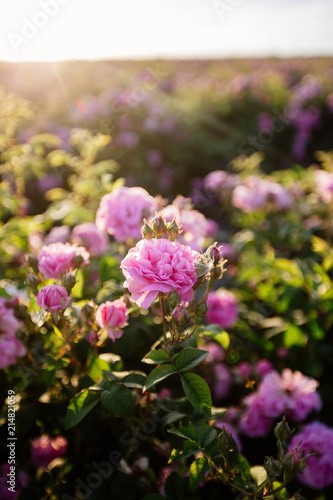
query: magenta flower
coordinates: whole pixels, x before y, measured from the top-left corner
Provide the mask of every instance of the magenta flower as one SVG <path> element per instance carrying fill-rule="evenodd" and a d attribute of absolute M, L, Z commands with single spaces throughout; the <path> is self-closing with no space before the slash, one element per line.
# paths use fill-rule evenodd
<path fill-rule="evenodd" d="M 70 298 L 65 288 L 59 285 L 55 285 L 47 285 L 38 291 L 36 298 L 36 301 L 39 306 L 47 311 L 52 313 L 64 310 L 68 305 L 70 301 Z"/>
<path fill-rule="evenodd" d="M 261 359 L 257 361 L 255 369 L 257 374 L 261 377 L 274 370 L 274 368 L 272 364 L 269 360 L 265 359 Z"/>
<path fill-rule="evenodd" d="M 148 218 L 153 215 L 157 207 L 156 201 L 153 197 L 149 195 L 147 191 L 142 188 L 136 187 L 130 188 L 125 187 L 117 189 L 102 197 L 96 216 L 96 225 L 99 231 L 105 231 L 114 237 L 116 241 L 125 242 L 131 238 L 137 240 L 141 238 L 141 227 L 143 223 L 143 218 Z"/>
<path fill-rule="evenodd" d="M 27 474 L 23 471 L 17 471 L 16 467 L 12 465 L 7 464 L 0 466 L 0 496 L 1 500 L 16 500 L 19 496 L 20 492 L 27 486 L 28 482 L 28 478 Z M 15 467 L 15 471 L 13 477 L 11 477 L 11 467 Z M 9 490 L 9 487 L 14 487 L 15 491 Z"/>
<path fill-rule="evenodd" d="M 15 317 L 13 310 L 9 307 L 8 302 L 5 298 L 0 298 L 0 334 L 13 334 L 20 328 L 21 324 Z"/>
<path fill-rule="evenodd" d="M 68 243 L 64 244 L 64 243 L 59 242 L 46 246 L 42 247 L 38 255 L 38 269 L 46 279 L 51 278 L 58 279 L 64 273 L 78 267 L 75 260 L 82 258 L 83 260 L 82 265 L 88 263 L 90 255 L 84 247 L 79 247 L 76 245 L 72 245 Z"/>
<path fill-rule="evenodd" d="M 119 329 L 123 327 L 127 321 L 128 317 L 126 309 L 126 305 L 122 299 L 119 299 L 112 302 L 108 301 L 100 305 L 97 310 L 96 315 L 96 321 L 99 326 L 106 329 L 110 338 L 114 341 L 122 336 L 122 333 Z"/>
<path fill-rule="evenodd" d="M 50 462 L 56 458 L 61 457 L 65 455 L 67 451 L 68 443 L 66 438 L 60 435 L 53 439 L 47 435 L 43 435 L 32 442 L 31 451 L 31 458 L 33 463 L 37 468 L 42 467 L 46 467 Z"/>
<path fill-rule="evenodd" d="M 108 237 L 104 233 L 99 231 L 96 226 L 94 222 L 87 222 L 74 227 L 71 237 L 72 242 L 77 244 L 82 245 L 89 251 L 90 255 L 99 256 L 105 253 L 109 245 Z"/>
<path fill-rule="evenodd" d="M 275 419 L 273 419 L 264 415 L 262 409 L 262 400 L 256 393 L 248 396 L 245 400 L 247 404 L 247 408 L 239 422 L 239 426 L 242 432 L 246 435 L 252 437 L 262 437 L 266 435 L 272 428 Z"/>
<path fill-rule="evenodd" d="M 160 292 L 167 294 L 174 290 L 181 296 L 182 301 L 186 301 L 191 300 L 193 293 L 193 287 L 197 280 L 197 276 L 195 266 L 195 262 L 199 254 L 188 246 L 184 246 L 176 242 L 171 242 L 165 238 L 157 239 L 143 240 L 139 241 L 135 248 L 131 249 L 121 263 L 121 268 L 126 280 L 123 285 L 127 287 L 132 295 L 132 300 L 138 304 L 142 308 L 147 309 L 157 297 Z"/>
<path fill-rule="evenodd" d="M 218 324 L 222 328 L 232 328 L 235 324 L 238 318 L 238 313 L 237 300 L 235 296 L 232 292 L 225 290 L 221 289 L 217 291 L 211 291 L 208 295 L 207 303 L 208 309 L 206 317 L 207 322 L 213 324 Z"/>
<path fill-rule="evenodd" d="M 242 362 L 238 364 L 237 371 L 238 375 L 242 378 L 245 379 L 249 378 L 252 372 L 252 368 L 251 364 L 245 361 Z"/>
<path fill-rule="evenodd" d="M 290 449 L 297 447 L 301 450 L 304 449 L 305 455 L 311 454 L 313 455 L 307 458 L 305 470 L 297 476 L 301 482 L 315 489 L 321 489 L 333 483 L 333 429 L 322 423 L 318 422 L 313 422 L 308 424 L 298 433 L 294 434 L 290 443 Z"/>
<path fill-rule="evenodd" d="M 14 333 L 9 333 L 5 334 L 0 334 L 0 369 L 16 364 L 18 357 L 22 357 L 26 354 L 26 350 L 24 346 L 20 340 L 16 337 Z"/>
<path fill-rule="evenodd" d="M 213 368 L 214 378 L 212 389 L 213 394 L 215 399 L 219 400 L 227 396 L 230 390 L 232 383 L 232 377 L 230 369 L 224 363 L 218 363 L 220 364 L 215 364 Z"/>

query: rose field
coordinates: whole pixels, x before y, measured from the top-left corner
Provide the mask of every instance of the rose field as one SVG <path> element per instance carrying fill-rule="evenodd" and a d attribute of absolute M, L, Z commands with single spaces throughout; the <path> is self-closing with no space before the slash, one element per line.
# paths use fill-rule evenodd
<path fill-rule="evenodd" d="M 246 500 L 333 500 L 333 86 L 333 64 L 330 58 L 120 62 L 0 63 L 0 372 L 1 412 L 0 500 Z"/>

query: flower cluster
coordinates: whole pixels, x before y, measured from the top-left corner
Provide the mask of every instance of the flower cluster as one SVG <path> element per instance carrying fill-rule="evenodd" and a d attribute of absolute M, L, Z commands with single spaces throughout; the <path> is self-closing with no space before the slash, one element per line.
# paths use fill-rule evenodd
<path fill-rule="evenodd" d="M 74 244 L 72 245 L 68 243 L 62 243 L 58 242 L 42 247 L 38 255 L 38 270 L 41 272 L 45 279 L 51 278 L 58 279 L 65 273 L 74 269 L 80 265 L 84 265 L 88 263 L 90 257 L 89 253 L 84 247 L 80 247 Z"/>
<path fill-rule="evenodd" d="M 232 194 L 232 204 L 243 212 L 247 213 L 264 208 L 269 202 L 274 206 L 276 210 L 283 210 L 290 209 L 293 204 L 293 199 L 291 194 L 279 184 L 275 182 L 260 178 L 260 177 L 254 175 L 248 177 L 243 183 L 236 186 Z"/>
<path fill-rule="evenodd" d="M 293 372 L 289 369 L 284 369 L 281 375 L 275 371 L 271 371 L 264 376 L 258 387 L 257 391 L 245 398 L 246 410 L 240 422 L 240 426 L 243 432 L 250 436 L 264 436 L 271 429 L 274 419 L 284 414 L 296 421 L 304 421 L 312 411 L 319 411 L 322 406 L 322 402 L 317 390 L 318 382 L 312 378 L 307 377 L 298 371 Z"/>

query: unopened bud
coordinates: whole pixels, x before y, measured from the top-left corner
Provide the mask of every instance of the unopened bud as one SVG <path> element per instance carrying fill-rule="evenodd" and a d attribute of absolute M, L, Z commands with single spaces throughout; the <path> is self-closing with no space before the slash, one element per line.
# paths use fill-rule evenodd
<path fill-rule="evenodd" d="M 180 295 L 175 291 L 177 290 L 173 290 L 169 293 L 168 297 L 168 301 L 170 308 L 174 308 L 180 303 L 181 299 Z"/>
<path fill-rule="evenodd" d="M 145 239 L 149 239 L 153 238 L 154 234 L 153 228 L 150 226 L 146 220 L 145 218 L 144 221 L 143 219 L 144 224 L 141 229 L 141 233 L 143 238 Z"/>
<path fill-rule="evenodd" d="M 63 284 L 67 292 L 70 293 L 76 282 L 76 280 L 74 276 L 70 273 L 69 273 L 64 277 L 63 282 Z"/>
<path fill-rule="evenodd" d="M 94 330 L 90 330 L 87 335 L 86 338 L 89 343 L 93 346 L 97 343 L 98 339 L 98 334 Z"/>
<path fill-rule="evenodd" d="M 282 461 L 282 465 L 285 471 L 290 474 L 295 475 L 293 474 L 298 474 L 302 472 L 306 466 L 306 458 L 303 453 L 296 448 L 292 448 L 283 458 Z"/>
<path fill-rule="evenodd" d="M 176 218 L 174 218 L 172 222 L 167 224 L 167 231 L 169 236 L 169 240 L 171 241 L 175 241 L 176 238 L 180 231 L 179 227 L 176 221 Z"/>
<path fill-rule="evenodd" d="M 285 418 L 283 416 L 283 420 L 276 425 L 274 429 L 274 432 L 277 439 L 281 441 L 287 441 L 290 439 L 292 432 Z"/>
<path fill-rule="evenodd" d="M 32 268 L 36 271 L 38 271 L 38 258 L 34 255 L 31 254 L 27 256 L 27 265 Z"/>
<path fill-rule="evenodd" d="M 195 320 L 196 322 L 201 321 L 201 320 L 206 314 L 208 310 L 208 307 L 205 300 L 205 302 L 202 302 L 196 310 L 195 313 Z"/>
<path fill-rule="evenodd" d="M 280 462 L 279 462 L 275 459 L 271 457 L 266 460 L 264 467 L 270 480 L 273 481 L 275 480 L 282 474 L 283 468 Z"/>
<path fill-rule="evenodd" d="M 183 326 L 188 322 L 189 318 L 189 316 L 186 308 L 182 305 L 177 305 L 179 306 L 176 306 L 172 313 L 172 318 L 177 326 L 179 327 Z"/>
<path fill-rule="evenodd" d="M 35 288 L 40 284 L 40 280 L 39 280 L 38 276 L 37 276 L 33 273 L 28 273 L 27 275 L 26 282 L 27 286 L 32 287 L 30 288 Z"/>
<path fill-rule="evenodd" d="M 83 306 L 82 310 L 82 314 L 88 319 L 92 319 L 94 314 L 94 307 L 91 305 L 87 303 Z"/>
<path fill-rule="evenodd" d="M 157 215 L 153 220 L 151 225 L 156 237 L 158 238 L 163 237 L 163 236 L 167 231 L 167 226 L 165 221 L 162 215 Z"/>
<path fill-rule="evenodd" d="M 234 449 L 233 443 L 232 436 L 230 431 L 224 428 L 223 428 L 221 432 L 218 436 L 217 439 L 219 450 L 220 450 L 222 454 L 230 451 Z"/>

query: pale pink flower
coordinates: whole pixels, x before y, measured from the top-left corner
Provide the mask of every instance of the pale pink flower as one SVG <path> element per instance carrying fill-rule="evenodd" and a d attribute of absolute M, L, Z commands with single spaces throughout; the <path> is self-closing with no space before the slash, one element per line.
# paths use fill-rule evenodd
<path fill-rule="evenodd" d="M 333 198 L 333 172 L 329 172 L 322 170 L 315 170 L 315 181 L 317 190 L 322 200 L 326 203 L 330 203 Z"/>
<path fill-rule="evenodd" d="M 20 340 L 16 337 L 14 333 L 6 333 L 0 335 L 0 369 L 13 365 L 17 363 L 17 358 L 26 355 L 26 350 L 24 346 Z"/>
<path fill-rule="evenodd" d="M 49 233 L 45 238 L 44 241 L 44 245 L 50 245 L 54 243 L 65 243 L 68 241 L 70 233 L 70 227 L 66 225 L 62 225 L 64 226 L 56 226 L 51 229 Z"/>
<path fill-rule="evenodd" d="M 82 257 L 83 261 L 81 265 L 85 265 L 89 260 L 89 253 L 84 247 L 80 247 L 66 243 L 66 244 L 58 242 L 47 246 L 43 246 L 38 255 L 38 269 L 46 279 L 51 278 L 57 279 L 64 273 L 69 271 L 78 267 L 75 262 L 75 257 Z"/>
<path fill-rule="evenodd" d="M 237 321 L 238 317 L 238 313 L 237 300 L 235 296 L 232 292 L 225 290 L 221 289 L 217 291 L 213 291 L 209 292 L 207 301 L 208 311 L 206 317 L 207 322 L 213 324 L 218 324 L 222 328 L 228 329 L 233 327 Z"/>
<path fill-rule="evenodd" d="M 243 184 L 237 185 L 232 194 L 232 204 L 243 212 L 248 213 L 264 208 L 269 202 L 278 210 L 283 210 L 291 208 L 293 205 L 293 199 L 289 191 L 279 184 L 270 180 L 262 179 L 257 176 L 250 176 L 245 180 Z"/>
<path fill-rule="evenodd" d="M 130 238 L 137 240 L 141 238 L 141 229 L 143 222 L 143 218 L 148 218 L 153 215 L 157 207 L 156 199 L 149 195 L 147 191 L 142 188 L 136 187 L 131 188 L 125 187 L 116 189 L 102 198 L 96 215 L 96 225 L 99 231 L 105 231 L 114 237 L 116 241 L 125 242 Z"/>
<path fill-rule="evenodd" d="M 97 310 L 96 315 L 96 321 L 99 326 L 106 329 L 110 338 L 114 341 L 122 336 L 122 333 L 120 329 L 124 326 L 128 318 L 125 302 L 121 299 L 118 299 L 112 302 L 108 301 L 100 305 Z"/>
<path fill-rule="evenodd" d="M 95 223 L 91 222 L 86 222 L 88 223 L 83 223 L 75 227 L 72 231 L 71 238 L 72 242 L 85 247 L 91 255 L 98 256 L 103 255 L 106 251 L 109 245 L 109 241 L 107 236 L 104 232 L 100 232 L 96 227 Z"/>
<path fill-rule="evenodd" d="M 53 439 L 47 435 L 43 435 L 32 442 L 31 449 L 31 458 L 33 463 L 37 468 L 42 467 L 46 467 L 50 462 L 56 458 L 61 457 L 65 455 L 67 451 L 68 443 L 66 438 L 60 435 Z"/>
<path fill-rule="evenodd" d="M 191 300 L 193 293 L 193 287 L 197 279 L 195 266 L 195 262 L 199 254 L 187 246 L 162 238 L 158 239 L 142 240 L 137 243 L 136 247 L 131 249 L 121 263 L 121 268 L 126 280 L 123 286 L 127 287 L 132 295 L 132 300 L 138 304 L 142 308 L 147 309 L 157 297 L 160 292 L 167 294 L 175 289 L 183 301 Z"/>
<path fill-rule="evenodd" d="M 70 298 L 65 288 L 59 285 L 50 284 L 52 285 L 47 285 L 40 289 L 36 297 L 36 301 L 39 306 L 47 311 L 52 313 L 66 309 L 70 301 Z"/>
<path fill-rule="evenodd" d="M 0 334 L 13 334 L 20 328 L 21 324 L 14 315 L 13 309 L 9 307 L 8 301 L 4 298 L 0 298 Z"/>
<path fill-rule="evenodd" d="M 301 431 L 293 435 L 290 445 L 290 449 L 297 447 L 301 450 L 304 449 L 305 455 L 314 454 L 306 459 L 306 466 L 303 472 L 297 476 L 301 482 L 315 489 L 321 489 L 333 484 L 333 429 L 322 423 L 318 422 L 312 422 L 303 427 Z"/>

